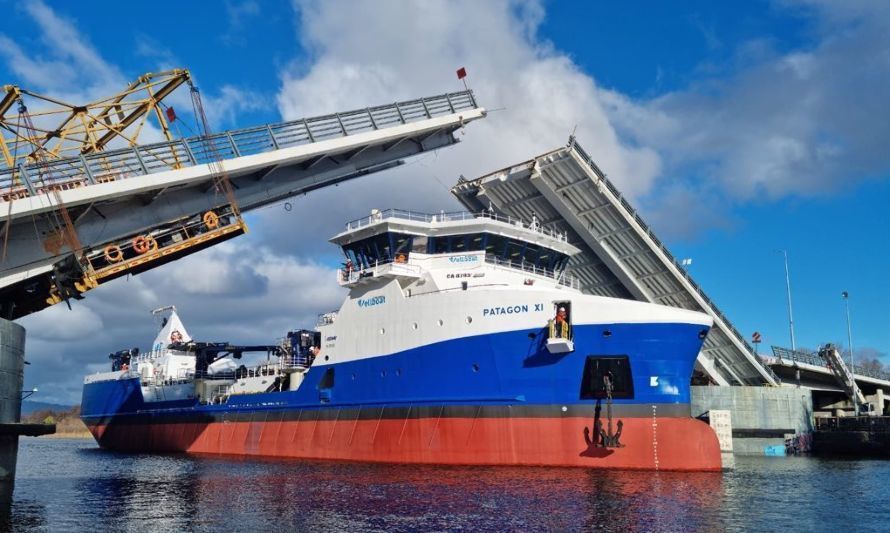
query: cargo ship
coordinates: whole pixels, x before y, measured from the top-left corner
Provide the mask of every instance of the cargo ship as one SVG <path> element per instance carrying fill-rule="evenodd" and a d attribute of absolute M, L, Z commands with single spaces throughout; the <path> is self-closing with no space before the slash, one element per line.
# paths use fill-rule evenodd
<path fill-rule="evenodd" d="M 535 218 L 525 221 L 501 217 L 489 212 L 424 214 L 399 210 L 376 211 L 351 223 L 331 240 L 345 254 L 335 282 L 349 291 L 340 309 L 320 315 L 314 327 L 287 332 L 282 340 L 259 347 L 193 340 L 173 307 L 155 310 L 161 328 L 150 350 L 124 349 L 111 354 L 111 370 L 88 375 L 84 381 L 81 416 L 101 447 L 126 452 L 177 452 L 375 462 L 478 465 L 529 465 L 651 470 L 720 471 L 720 447 L 713 429 L 690 414 L 690 382 L 694 363 L 713 320 L 705 314 L 653 304 L 586 294 L 566 266 L 578 250 L 565 235 L 545 229 Z"/>

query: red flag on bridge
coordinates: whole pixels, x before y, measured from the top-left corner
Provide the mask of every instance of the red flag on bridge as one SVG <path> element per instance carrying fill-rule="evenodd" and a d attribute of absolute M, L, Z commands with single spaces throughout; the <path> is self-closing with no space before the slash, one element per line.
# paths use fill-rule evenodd
<path fill-rule="evenodd" d="M 168 122 L 173 123 L 176 119 L 176 115 L 175 111 L 173 107 L 167 107 L 166 110 L 166 114 L 168 121 Z"/>
<path fill-rule="evenodd" d="M 467 75 L 467 73 L 465 67 L 461 67 L 456 71 L 458 79 L 460 80 L 464 79 Z"/>

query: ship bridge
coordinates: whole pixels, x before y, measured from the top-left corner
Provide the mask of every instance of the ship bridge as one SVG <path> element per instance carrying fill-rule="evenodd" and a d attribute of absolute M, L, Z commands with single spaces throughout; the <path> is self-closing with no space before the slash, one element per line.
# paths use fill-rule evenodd
<path fill-rule="evenodd" d="M 436 264 L 438 258 L 447 258 L 446 264 L 464 264 L 475 267 L 484 263 L 495 270 L 518 272 L 552 281 L 561 287 L 579 288 L 578 280 L 564 271 L 570 257 L 580 251 L 568 242 L 568 236 L 543 227 L 534 218 L 528 222 L 487 211 L 476 213 L 463 212 L 430 214 L 394 209 L 381 211 L 374 209 L 370 216 L 348 222 L 345 230 L 330 240 L 341 247 L 346 259 L 345 268 L 338 273 L 338 282 L 345 287 L 372 282 L 381 277 L 396 277 L 408 280 L 419 279 L 425 270 L 418 265 Z M 529 277 L 528 284 L 535 283 Z"/>
<path fill-rule="evenodd" d="M 30 140 L 39 147 L 26 159 L 7 158 L 7 165 L 0 165 L 0 241 L 4 245 L 0 270 L 0 317 L 14 319 L 79 294 L 117 276 L 138 273 L 247 231 L 239 214 L 286 198 L 400 165 L 404 158 L 457 143 L 454 131 L 487 114 L 468 90 L 279 123 L 167 141 L 109 150 L 92 143 L 68 156 L 63 150 L 49 158 L 45 140 L 66 136 L 64 128 L 43 134 L 38 123 Z M 137 111 L 145 115 L 153 104 L 166 134 L 165 115 L 157 104 L 156 92 L 129 116 L 120 98 L 102 102 L 97 111 L 74 105 L 66 124 L 74 123 L 70 117 L 79 117 L 101 125 L 122 119 L 116 133 L 133 124 Z M 11 107 L 18 93 L 12 90 L 0 104 L 0 114 Z M 0 137 L 6 154 L 26 135 L 20 133 L 15 141 Z M 171 121 L 176 114 L 166 109 Z"/>
<path fill-rule="evenodd" d="M 678 262 L 636 211 L 572 137 L 568 146 L 470 181 L 461 178 L 451 192 L 471 211 L 490 210 L 512 217 L 528 220 L 535 219 L 546 228 L 568 235 L 569 242 L 583 250 L 569 260 L 568 269 L 580 280 L 582 292 L 604 296 L 632 299 L 708 313 L 715 321 L 697 361 L 697 369 L 721 385 L 777 384 L 778 380 L 769 368 L 762 364 L 744 338 Z"/>

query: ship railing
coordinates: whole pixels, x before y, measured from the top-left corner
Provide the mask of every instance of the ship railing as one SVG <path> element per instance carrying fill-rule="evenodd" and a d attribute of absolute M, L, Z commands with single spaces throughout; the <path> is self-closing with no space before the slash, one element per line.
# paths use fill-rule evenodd
<path fill-rule="evenodd" d="M 333 324 L 336 320 L 338 315 L 338 311 L 332 311 L 328 312 L 319 314 L 316 323 L 316 327 L 318 327 Z"/>
<path fill-rule="evenodd" d="M 474 213 L 465 211 L 453 212 L 442 212 L 434 214 L 392 208 L 381 211 L 374 212 L 370 215 L 346 223 L 347 232 L 353 230 L 386 220 L 394 219 L 426 223 L 443 223 L 460 221 L 489 220 L 500 222 L 536 232 L 563 242 L 567 242 L 567 234 L 546 228 L 535 218 L 528 222 L 518 218 L 502 215 L 488 211 Z"/>
<path fill-rule="evenodd" d="M 259 365 L 245 368 L 235 372 L 232 374 L 238 378 L 246 378 L 273 377 L 279 375 L 281 370 L 279 362 L 274 363 L 270 362 L 268 363 L 263 363 Z"/>
<path fill-rule="evenodd" d="M 225 132 L 208 136 L 199 136 L 66 158 L 9 168 L 0 157 L 0 202 L 36 196 L 54 190 L 64 190 L 117 181 L 159 172 L 212 163 L 221 158 L 228 159 L 268 152 L 420 121 L 456 113 L 478 107 L 472 92 L 468 90 L 351 111 Z"/>
<path fill-rule="evenodd" d="M 496 255 L 485 254 L 485 262 L 498 268 L 513 270 L 518 270 L 533 275 L 547 278 L 554 281 L 560 285 L 580 290 L 581 284 L 579 279 L 565 271 L 554 271 L 538 267 L 533 264 L 522 262 L 516 262 L 498 258 Z"/>
<path fill-rule="evenodd" d="M 358 269 L 352 268 L 341 268 L 338 272 L 337 276 L 338 282 L 341 286 L 352 284 L 364 278 L 375 277 L 387 275 L 417 278 L 421 276 L 423 271 L 418 265 L 414 265 L 407 263 L 407 256 L 404 254 L 399 254 L 395 260 L 389 259 L 381 261 L 377 261 L 371 266 Z"/>
<path fill-rule="evenodd" d="M 236 370 L 226 370 L 211 372 L 207 371 L 199 372 L 195 373 L 195 378 L 207 379 L 214 380 L 232 380 L 236 379 Z"/>
<path fill-rule="evenodd" d="M 222 385 L 217 385 L 212 389 L 210 395 L 211 400 L 210 403 L 213 404 L 222 404 L 227 402 L 229 395 L 231 385 L 227 384 Z"/>
<path fill-rule="evenodd" d="M 195 378 L 195 374 L 192 370 L 186 373 L 181 373 L 175 377 L 168 376 L 161 374 L 157 374 L 150 376 L 143 376 L 140 383 L 144 386 L 170 386 L 174 385 L 192 383 Z"/>
<path fill-rule="evenodd" d="M 306 355 L 301 355 L 298 354 L 294 355 L 284 355 L 279 357 L 278 367 L 280 371 L 295 370 L 300 370 L 308 368 L 310 365 L 310 358 Z"/>

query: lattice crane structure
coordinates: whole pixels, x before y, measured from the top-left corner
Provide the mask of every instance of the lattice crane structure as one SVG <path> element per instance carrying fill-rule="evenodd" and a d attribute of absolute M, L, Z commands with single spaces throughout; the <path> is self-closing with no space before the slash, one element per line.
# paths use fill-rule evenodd
<path fill-rule="evenodd" d="M 157 127 L 168 141 L 174 139 L 161 101 L 180 86 L 191 82 L 190 73 L 182 68 L 158 73 L 145 73 L 119 93 L 85 104 L 74 104 L 12 85 L 2 87 L 3 97 L 0 101 L 0 152 L 3 158 L 0 164 L 8 168 L 37 162 L 43 158 L 57 159 L 100 152 L 120 141 L 122 145 L 136 146 L 149 118 L 153 117 Z M 34 124 L 32 131 L 24 127 L 24 109 L 30 109 L 28 115 Z M 9 114 L 17 110 L 18 114 Z"/>

